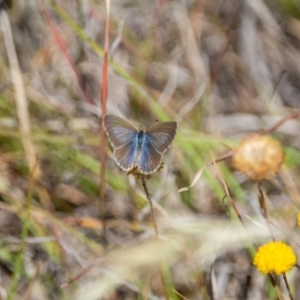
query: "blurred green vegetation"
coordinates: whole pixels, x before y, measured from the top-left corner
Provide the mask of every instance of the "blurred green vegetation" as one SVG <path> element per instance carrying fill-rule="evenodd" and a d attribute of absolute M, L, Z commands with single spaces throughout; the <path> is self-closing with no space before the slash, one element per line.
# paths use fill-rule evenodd
<path fill-rule="evenodd" d="M 232 168 L 230 157 L 213 165 L 221 157 L 233 150 L 242 138 L 256 132 L 261 132 L 261 123 L 251 116 L 280 120 L 297 111 L 300 71 L 295 67 L 300 51 L 295 46 L 299 41 L 295 36 L 289 41 L 289 32 L 273 32 L 291 17 L 300 19 L 300 1 L 279 1 L 279 12 L 265 0 L 261 4 L 268 15 L 258 15 L 258 7 L 235 3 L 193 1 L 183 4 L 179 1 L 111 3 L 108 111 L 147 125 L 154 121 L 178 120 L 178 130 L 171 148 L 164 156 L 165 168 L 147 181 L 157 214 L 155 215 L 161 239 L 154 239 L 151 212 L 140 180 L 119 170 L 113 160 L 112 146 L 100 144 L 98 105 L 102 78 L 105 8 L 104 2 L 92 1 L 93 4 L 83 8 L 82 2 L 43 1 L 76 66 L 74 70 L 40 7 L 35 1 L 9 13 L 29 104 L 31 136 L 29 137 L 37 151 L 41 175 L 31 188 L 33 176 L 28 167 L 19 127 L 19 116 L 4 46 L 0 62 L 0 266 L 4 271 L 4 279 L 11 288 L 10 300 L 26 293 L 27 299 L 84 299 L 79 297 L 86 292 L 86 299 L 210 299 L 211 276 L 219 279 L 226 268 L 231 277 L 226 286 L 219 287 L 225 298 L 232 294 L 227 290 L 231 283 L 240 288 L 232 298 L 242 299 L 243 289 L 260 292 L 261 299 L 277 299 L 272 289 L 252 282 L 246 287 L 246 275 L 252 278 L 258 276 L 251 267 L 252 236 L 246 236 L 238 230 L 242 227 L 231 205 L 222 182 L 223 179 L 245 222 L 252 229 L 247 231 L 249 235 L 253 234 L 255 244 L 261 243 L 270 233 L 256 231 L 257 227 L 265 228 L 265 221 L 259 211 L 257 184 L 243 177 Z M 299 119 L 287 120 L 290 129 L 278 128 L 276 134 L 285 151 L 285 172 L 278 173 L 278 186 L 266 190 L 267 204 L 271 217 L 280 213 L 281 219 L 273 222 L 282 226 L 278 238 L 289 239 L 292 236 L 299 204 L 300 177 Z M 85 103 L 84 94 L 76 80 L 75 71 L 86 80 L 86 87 L 93 96 L 95 105 Z M 106 154 L 105 187 L 100 186 L 100 162 L 101 147 Z M 29 33 L 32 49 L 20 48 Z M 103 187 L 107 211 L 103 214 L 100 199 Z M 20 223 L 14 229 L 8 221 L 12 214 Z M 183 276 L 174 270 L 181 265 Z M 63 185 L 70 189 L 63 192 L 59 189 Z M 278 84 L 278 74 L 285 74 Z M 272 34 L 263 28 L 273 28 Z M 293 290 L 297 280 L 291 280 Z M 81 11 L 84 20 L 75 11 Z M 186 191 L 178 193 L 180 189 L 187 187 Z M 30 203 L 29 211 L 26 210 L 26 203 Z M 295 33 L 295 28 L 285 28 Z"/>

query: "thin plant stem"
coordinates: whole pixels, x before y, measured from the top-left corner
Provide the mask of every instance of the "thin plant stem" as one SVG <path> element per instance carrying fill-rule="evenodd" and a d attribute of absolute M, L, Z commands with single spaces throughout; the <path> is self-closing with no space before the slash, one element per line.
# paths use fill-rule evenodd
<path fill-rule="evenodd" d="M 103 118 L 106 113 L 107 100 L 108 78 L 108 53 L 109 41 L 110 7 L 110 1 L 106 0 L 106 11 L 105 32 L 105 36 L 104 53 L 102 71 L 101 100 L 100 98 L 102 113 L 102 120 L 100 117 L 100 163 L 101 168 L 100 171 L 100 185 L 101 189 L 100 196 L 100 206 L 101 210 L 103 227 L 104 237 L 106 232 L 106 225 L 105 214 L 106 210 L 105 191 L 105 151 L 106 141 L 104 128 L 103 123 Z"/>
<path fill-rule="evenodd" d="M 140 97 L 150 103 L 152 109 L 154 114 L 163 120 L 167 119 L 166 113 L 160 107 L 155 98 L 151 96 L 150 92 L 149 92 L 133 77 L 123 68 L 115 61 L 111 58 L 109 58 L 109 66 L 113 68 L 124 80 L 130 84 Z M 85 31 L 78 25 L 76 23 L 55 1 L 51 0 L 46 1 L 51 4 L 52 7 L 56 12 L 74 31 L 74 32 L 88 44 L 96 54 L 103 58 L 104 54 L 104 51 Z"/>
<path fill-rule="evenodd" d="M 230 194 L 226 184 L 222 177 L 213 157 L 211 153 L 212 160 L 216 169 L 219 180 L 221 181 L 224 188 L 227 196 L 236 214 L 242 225 L 246 231 L 250 239 L 250 235 L 244 222 L 241 215 L 240 214 Z M 278 297 L 280 300 L 284 300 L 284 298 L 275 278 L 272 274 L 269 274 L 269 277 L 276 293 Z M 251 240 L 251 242 L 256 251 L 257 249 L 257 247 L 255 243 Z M 261 198 L 260 201 L 262 201 Z"/>
<path fill-rule="evenodd" d="M 33 141 L 29 110 L 29 104 L 26 95 L 25 86 L 19 61 L 13 38 L 13 33 L 10 21 L 9 16 L 5 10 L 1 8 L 0 13 L 0 26 L 3 32 L 4 43 L 10 70 L 12 83 L 15 94 L 15 102 L 19 125 L 20 136 L 26 159 L 30 172 L 35 175 L 35 180 L 39 180 L 41 177 L 41 170 L 39 164 L 36 159 L 37 155 L 37 151 Z M 53 209 L 48 192 L 42 188 L 37 188 L 37 192 L 42 203 L 49 210 Z"/>
<path fill-rule="evenodd" d="M 217 177 L 218 177 L 222 184 L 229 201 L 234 211 L 240 222 L 246 230 L 246 227 L 244 221 L 237 208 L 232 198 L 231 197 L 230 193 L 226 184 L 220 173 L 220 172 L 216 164 L 216 160 L 213 157 L 211 153 L 212 163 L 215 168 L 217 173 Z"/>
<path fill-rule="evenodd" d="M 273 241 L 277 241 L 276 240 L 273 233 L 271 228 L 269 219 L 266 205 L 265 200 L 264 194 L 261 186 L 261 182 L 258 182 L 259 200 L 259 202 L 263 217 L 265 218 L 267 225 L 268 228 Z"/>
<path fill-rule="evenodd" d="M 82 277 L 88 273 L 92 268 L 98 265 L 98 263 L 103 261 L 103 259 L 101 258 L 94 261 L 88 266 L 86 267 L 73 277 L 66 282 L 64 283 L 59 287 L 64 288 L 65 288 L 77 281 Z"/>
<path fill-rule="evenodd" d="M 180 299 L 187 300 L 189 299 L 187 298 L 175 290 L 173 288 L 173 292 L 179 296 L 182 298 Z"/>
<path fill-rule="evenodd" d="M 277 295 L 279 299 L 280 300 L 285 300 L 285 299 L 278 285 L 277 279 L 276 278 L 273 274 L 269 274 L 269 277 L 271 281 L 272 285 L 274 288 Z"/>
<path fill-rule="evenodd" d="M 148 190 L 146 182 L 147 178 L 145 176 L 141 176 L 142 184 L 148 201 L 150 205 L 152 221 L 154 226 L 156 236 L 158 239 L 158 230 L 157 225 L 155 219 L 154 212 L 154 208 L 153 203 Z"/>
<path fill-rule="evenodd" d="M 14 272 L 12 280 L 9 289 L 7 299 L 11 300 L 15 299 L 15 295 L 17 291 L 17 286 L 21 276 L 22 272 L 22 268 L 24 260 L 24 255 L 26 243 L 27 238 L 29 234 L 30 222 L 30 211 L 32 200 L 34 188 L 35 180 L 35 173 L 37 169 L 36 169 L 38 165 L 36 164 L 33 169 L 30 179 L 29 184 L 29 188 L 27 198 L 25 204 L 25 213 L 23 216 L 23 225 L 21 235 L 21 240 L 20 249 L 16 258 L 16 261 L 14 267 Z"/>
<path fill-rule="evenodd" d="M 271 226 L 268 215 L 267 208 L 263 191 L 261 186 L 261 182 L 258 183 L 259 198 L 259 202 L 261 210 L 263 215 L 266 220 L 267 225 L 272 239 L 275 243 L 276 240 L 272 231 Z M 283 276 L 285 284 L 289 294 L 290 299 L 293 300 L 293 298 L 287 279 L 285 274 L 284 272 Z"/>
<path fill-rule="evenodd" d="M 13 38 L 13 34 L 10 22 L 8 15 L 6 11 L 2 9 L 0 12 L 0 22 L 1 28 L 3 32 L 4 43 L 5 47 L 11 74 L 11 78 L 14 89 L 15 95 L 15 100 L 19 124 L 19 128 L 21 135 L 21 139 L 27 161 L 31 173 L 36 162 L 36 150 L 33 143 L 31 135 L 31 128 L 29 112 L 24 83 Z M 39 166 L 36 173 L 37 177 L 38 178 L 40 174 Z"/>
<path fill-rule="evenodd" d="M 141 178 L 143 187 L 148 201 L 150 205 L 152 222 L 154 227 L 156 239 L 160 239 L 159 238 L 158 228 L 155 220 L 154 209 L 153 203 L 147 187 L 147 182 L 146 184 L 147 177 L 142 175 Z M 159 269 L 159 271 L 163 287 L 163 291 L 164 293 L 165 299 L 169 300 L 171 298 L 169 298 L 165 280 L 164 275 L 164 273 L 161 266 Z"/>
<path fill-rule="evenodd" d="M 283 118 L 267 130 L 266 129 L 265 134 L 271 133 L 272 132 L 276 130 L 282 126 L 287 122 L 293 119 L 299 118 L 300 116 L 300 110 L 298 110 Z"/>
<path fill-rule="evenodd" d="M 291 300 L 294 300 L 293 296 L 291 292 L 289 284 L 285 273 L 283 273 L 283 277 L 286 287 L 288 291 L 289 296 Z"/>
<path fill-rule="evenodd" d="M 94 104 L 94 101 L 92 96 L 87 89 L 86 85 L 76 65 L 66 44 L 63 38 L 55 24 L 52 19 L 43 1 L 40 1 L 40 9 L 44 17 L 48 24 L 50 30 L 61 52 L 68 62 L 74 73 L 78 84 L 81 90 L 83 95 L 86 102 L 92 105 Z"/>

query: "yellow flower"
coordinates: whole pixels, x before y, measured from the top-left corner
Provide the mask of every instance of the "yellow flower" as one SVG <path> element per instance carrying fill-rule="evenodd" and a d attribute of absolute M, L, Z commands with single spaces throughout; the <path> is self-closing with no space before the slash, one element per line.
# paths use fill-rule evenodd
<path fill-rule="evenodd" d="M 297 223 L 300 228 L 300 211 L 297 216 Z"/>
<path fill-rule="evenodd" d="M 284 159 L 284 153 L 279 143 L 275 140 L 268 136 L 264 135 L 260 135 L 256 134 L 246 138 L 243 140 L 241 142 L 234 151 L 232 159 L 232 163 L 234 167 L 241 172 L 245 174 L 253 180 L 258 181 L 265 179 L 269 179 L 273 177 L 279 170 Z"/>
<path fill-rule="evenodd" d="M 270 242 L 264 245 L 259 248 L 255 255 L 253 264 L 256 266 L 258 270 L 264 274 L 267 274 L 272 272 L 279 275 L 290 270 L 296 263 L 297 258 L 293 251 L 291 247 L 280 241 L 276 242 Z"/>

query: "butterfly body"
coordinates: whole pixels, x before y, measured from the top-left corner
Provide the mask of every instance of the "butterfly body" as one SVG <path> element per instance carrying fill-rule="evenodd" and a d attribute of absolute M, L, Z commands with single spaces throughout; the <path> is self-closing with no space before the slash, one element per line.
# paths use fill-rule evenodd
<path fill-rule="evenodd" d="M 126 172 L 142 175 L 148 175 L 154 173 L 161 165 L 162 154 L 168 149 L 175 136 L 177 126 L 175 122 L 167 122 L 157 123 L 145 130 L 143 127 L 137 128 L 121 118 L 113 115 L 105 115 L 103 122 L 108 138 L 114 149 L 115 160 L 119 167 Z"/>

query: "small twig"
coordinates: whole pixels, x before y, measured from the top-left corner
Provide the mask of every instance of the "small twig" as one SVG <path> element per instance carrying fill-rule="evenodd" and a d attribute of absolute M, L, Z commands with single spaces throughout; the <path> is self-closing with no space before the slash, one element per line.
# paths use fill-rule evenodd
<path fill-rule="evenodd" d="M 220 172 L 216 164 L 216 160 L 213 157 L 211 153 L 212 163 L 215 167 L 217 174 L 217 176 L 221 182 L 223 186 L 227 196 L 230 203 L 230 204 L 235 212 L 236 215 L 245 229 L 246 229 L 246 227 L 241 215 L 240 214 L 232 198 L 231 197 L 230 193 L 226 184 L 220 173 Z"/>
<path fill-rule="evenodd" d="M 276 293 L 279 299 L 280 300 L 285 300 L 285 299 L 278 285 L 277 279 L 273 274 L 269 274 L 269 277 L 273 287 L 274 287 Z"/>
<path fill-rule="evenodd" d="M 156 236 L 158 239 L 158 230 L 157 225 L 155 219 L 154 212 L 154 208 L 153 203 L 148 190 L 146 183 L 147 178 L 143 175 L 141 177 L 143 187 L 148 201 L 150 205 L 151 210 L 151 214 L 152 220 L 154 227 Z"/>
<path fill-rule="evenodd" d="M 87 273 L 94 267 L 95 267 L 95 263 L 93 262 L 92 264 L 85 268 L 80 272 L 66 282 L 64 283 L 60 286 L 62 289 L 67 287 L 77 281 L 83 276 Z"/>
<path fill-rule="evenodd" d="M 273 241 L 277 241 L 276 240 L 273 234 L 270 223 L 269 219 L 266 205 L 265 200 L 264 194 L 262 189 L 261 186 L 261 182 L 262 181 L 258 182 L 259 200 L 259 202 L 262 214 L 266 221 L 268 229 L 269 229 L 270 234 Z"/>
<path fill-rule="evenodd" d="M 282 79 L 287 72 L 285 71 L 287 70 L 283 70 L 279 75 L 279 77 L 278 77 L 276 82 L 275 83 L 274 87 L 273 92 L 270 97 L 269 99 L 272 99 L 275 94 L 276 91 Z"/>
<path fill-rule="evenodd" d="M 289 294 L 290 299 L 293 300 L 294 300 L 293 296 L 291 292 L 289 284 L 287 280 L 286 274 L 284 272 L 283 274 L 283 278 L 287 289 Z"/>
<path fill-rule="evenodd" d="M 175 290 L 173 289 L 172 291 L 182 298 L 184 300 L 188 300 L 188 298 L 187 298 Z"/>
<path fill-rule="evenodd" d="M 219 158 L 212 161 L 205 166 L 200 169 L 196 174 L 193 179 L 191 185 L 187 187 L 184 187 L 178 190 L 179 193 L 187 191 L 195 185 L 202 176 L 203 172 L 204 172 L 205 168 L 215 164 L 216 163 L 224 160 L 231 157 L 233 155 L 233 151 L 229 151 Z"/>
<path fill-rule="evenodd" d="M 207 165 L 208 166 L 215 165 L 215 163 L 223 161 L 228 158 L 229 158 L 233 155 L 233 151 L 230 151 L 226 153 L 222 156 L 214 160 Z"/>
<path fill-rule="evenodd" d="M 159 236 L 157 225 L 155 220 L 154 209 L 153 203 L 148 190 L 146 182 L 147 178 L 147 176 L 143 175 L 141 175 L 141 179 L 144 190 L 148 201 L 150 205 L 151 213 L 152 220 L 155 232 L 155 235 L 158 240 Z M 167 290 L 167 286 L 165 281 L 164 274 L 162 267 L 162 265 L 159 270 L 160 275 L 162 283 L 165 299 L 169 300 L 169 298 Z"/>
<path fill-rule="evenodd" d="M 273 241 L 275 242 L 276 240 L 271 228 L 271 224 L 269 219 L 266 204 L 264 194 L 261 186 L 261 182 L 258 182 L 259 200 L 259 202 L 263 217 L 265 218 L 270 234 Z M 279 289 L 276 281 L 270 273 L 269 277 L 271 280 L 271 282 L 276 284 L 275 286 L 273 285 L 276 291 L 279 298 L 284 297 L 281 295 L 281 291 Z M 285 274 L 284 272 L 283 276 L 285 284 L 289 294 L 290 299 L 293 300 L 293 298 L 287 279 Z M 277 293 L 280 292 L 280 295 Z"/>
<path fill-rule="evenodd" d="M 268 129 L 263 133 L 267 134 L 270 133 L 274 131 L 283 125 L 287 122 L 293 119 L 295 119 L 299 117 L 300 117 L 300 110 L 297 111 L 285 117 L 279 121 L 274 125 Z"/>

